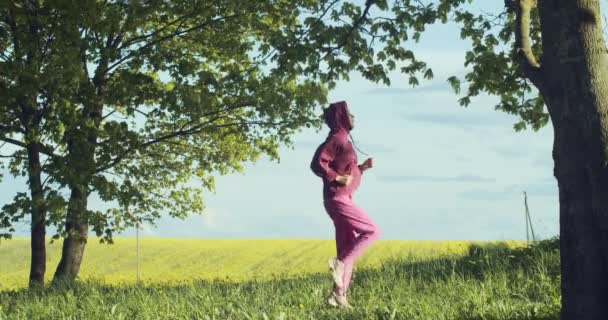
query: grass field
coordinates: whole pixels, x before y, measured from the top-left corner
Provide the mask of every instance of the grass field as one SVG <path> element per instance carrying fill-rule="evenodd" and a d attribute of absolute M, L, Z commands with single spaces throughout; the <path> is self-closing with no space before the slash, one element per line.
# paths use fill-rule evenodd
<path fill-rule="evenodd" d="M 0 319 L 136 319 L 445 319 L 464 320 L 499 319 L 504 320 L 527 319 L 559 319 L 559 255 L 555 241 L 548 241 L 529 249 L 522 248 L 523 243 L 476 243 L 461 241 L 378 241 L 358 261 L 349 298 L 355 307 L 352 311 L 336 310 L 325 305 L 325 298 L 331 289 L 331 281 L 327 273 L 326 259 L 335 253 L 333 241 L 319 240 L 198 240 L 142 238 L 140 242 L 141 284 L 135 284 L 135 239 L 116 239 L 115 245 L 101 245 L 93 238 L 89 242 L 80 274 L 81 282 L 69 288 L 48 288 L 44 291 L 32 292 L 22 288 L 27 284 L 29 239 L 3 240 L 0 246 Z M 48 247 L 47 279 L 51 277 L 59 259 L 60 243 Z"/>

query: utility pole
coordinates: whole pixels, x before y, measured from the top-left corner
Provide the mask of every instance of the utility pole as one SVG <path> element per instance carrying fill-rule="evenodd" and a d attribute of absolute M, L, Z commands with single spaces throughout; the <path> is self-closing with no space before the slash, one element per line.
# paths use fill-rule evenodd
<path fill-rule="evenodd" d="M 139 245 L 139 222 L 136 222 L 136 283 L 139 284 L 140 280 L 140 272 Z"/>
<path fill-rule="evenodd" d="M 536 239 L 532 223 L 529 209 L 528 204 L 527 194 L 524 190 L 524 198 L 525 210 L 526 230 L 526 235 L 527 245 L 529 244 L 530 236 L 531 233 L 533 243 Z"/>
<path fill-rule="evenodd" d="M 140 284 L 140 268 L 139 239 L 139 222 L 141 222 L 137 219 L 135 219 L 136 243 L 136 284 Z M 126 212 L 128 216 L 132 219 L 134 219 L 129 210 L 129 206 L 127 204 L 126 208 Z"/>

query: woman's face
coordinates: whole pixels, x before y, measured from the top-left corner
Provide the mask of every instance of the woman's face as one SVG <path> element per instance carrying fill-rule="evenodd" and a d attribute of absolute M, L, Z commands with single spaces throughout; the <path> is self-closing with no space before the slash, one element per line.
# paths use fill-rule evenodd
<path fill-rule="evenodd" d="M 351 129 L 355 128 L 354 127 L 354 116 L 353 114 L 349 112 L 348 114 L 349 124 Z"/>

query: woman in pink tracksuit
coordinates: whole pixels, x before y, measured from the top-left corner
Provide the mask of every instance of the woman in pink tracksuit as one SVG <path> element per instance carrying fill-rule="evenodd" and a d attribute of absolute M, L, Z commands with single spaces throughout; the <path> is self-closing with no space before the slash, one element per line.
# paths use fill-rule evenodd
<path fill-rule="evenodd" d="M 345 307 L 350 307 L 346 298 L 346 292 L 349 287 L 354 262 L 367 246 L 380 237 L 380 231 L 363 210 L 355 205 L 352 200 L 352 195 L 359 185 L 362 173 L 372 167 L 372 159 L 368 159 L 362 164 L 357 164 L 357 157 L 352 144 L 348 139 L 349 133 L 354 127 L 354 118 L 349 111 L 345 100 L 331 104 L 324 114 L 325 121 L 331 130 L 325 142 L 318 147 L 311 163 L 311 169 L 315 174 L 323 179 L 323 193 L 325 209 L 333 221 L 335 230 L 337 257 L 329 259 L 330 270 L 335 282 L 335 288 L 328 300 L 331 305 Z"/>

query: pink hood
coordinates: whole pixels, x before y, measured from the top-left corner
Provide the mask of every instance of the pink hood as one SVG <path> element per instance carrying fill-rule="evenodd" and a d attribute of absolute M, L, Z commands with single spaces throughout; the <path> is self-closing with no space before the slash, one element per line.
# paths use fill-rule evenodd
<path fill-rule="evenodd" d="M 325 110 L 324 114 L 325 122 L 329 127 L 331 129 L 331 133 L 335 133 L 341 131 L 347 132 L 351 130 L 350 123 L 348 116 L 349 113 L 347 103 L 344 101 L 341 101 L 330 104 L 329 108 Z"/>
<path fill-rule="evenodd" d="M 358 188 L 361 177 L 361 171 L 357 161 L 357 156 L 353 148 L 352 144 L 348 139 L 348 132 L 352 129 L 350 125 L 348 108 L 345 101 L 341 101 L 330 104 L 324 113 L 324 120 L 331 130 L 326 139 L 317 149 L 311 163 L 311 169 L 315 174 L 323 179 L 323 194 L 325 199 L 329 199 L 342 195 L 351 195 Z M 347 186 L 342 185 L 335 180 L 338 175 L 351 175 L 353 179 L 351 183 Z"/>

